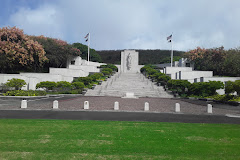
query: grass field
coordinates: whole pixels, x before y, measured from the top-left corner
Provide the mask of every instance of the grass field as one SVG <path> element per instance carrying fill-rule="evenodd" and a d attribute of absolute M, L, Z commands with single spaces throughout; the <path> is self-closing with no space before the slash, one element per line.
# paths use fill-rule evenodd
<path fill-rule="evenodd" d="M 108 121 L 93 121 L 49 120 L 24 120 L 2 119 L 0 122 L 0 159 L 41 159 L 45 160 L 50 159 L 56 159 L 60 160 L 65 159 L 149 159 L 227 159 L 240 159 L 240 125 L 218 124 L 196 124 L 174 123 L 144 122 L 130 122 Z"/>

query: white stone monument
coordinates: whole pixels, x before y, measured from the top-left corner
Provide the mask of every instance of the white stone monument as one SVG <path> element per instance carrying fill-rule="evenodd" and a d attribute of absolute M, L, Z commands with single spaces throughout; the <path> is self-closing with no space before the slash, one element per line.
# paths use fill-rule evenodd
<path fill-rule="evenodd" d="M 84 101 L 84 109 L 88 110 L 89 108 L 89 101 Z"/>
<path fill-rule="evenodd" d="M 180 105 L 181 104 L 177 103 L 175 105 L 175 112 L 178 112 L 176 113 L 180 112 Z"/>
<path fill-rule="evenodd" d="M 207 104 L 207 113 L 213 113 L 212 108 L 212 104 Z"/>
<path fill-rule="evenodd" d="M 145 102 L 144 109 L 144 111 L 149 111 L 149 103 L 147 102 Z"/>
<path fill-rule="evenodd" d="M 121 72 L 126 73 L 135 73 L 139 72 L 139 53 L 134 50 L 125 50 L 121 52 Z"/>
<path fill-rule="evenodd" d="M 27 108 L 27 100 L 22 100 L 21 103 L 21 108 Z"/>
<path fill-rule="evenodd" d="M 58 102 L 59 101 L 55 100 L 53 102 L 53 109 L 58 109 Z"/>
<path fill-rule="evenodd" d="M 119 110 L 119 102 L 116 101 L 114 104 L 114 110 Z"/>

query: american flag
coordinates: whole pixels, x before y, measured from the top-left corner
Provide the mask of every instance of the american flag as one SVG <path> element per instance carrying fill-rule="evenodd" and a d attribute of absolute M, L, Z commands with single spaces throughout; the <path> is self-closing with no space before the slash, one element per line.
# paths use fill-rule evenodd
<path fill-rule="evenodd" d="M 88 34 L 83 38 L 88 38 L 89 34 L 88 32 Z"/>
<path fill-rule="evenodd" d="M 172 33 L 171 35 L 167 37 L 167 40 L 171 40 L 172 37 Z"/>

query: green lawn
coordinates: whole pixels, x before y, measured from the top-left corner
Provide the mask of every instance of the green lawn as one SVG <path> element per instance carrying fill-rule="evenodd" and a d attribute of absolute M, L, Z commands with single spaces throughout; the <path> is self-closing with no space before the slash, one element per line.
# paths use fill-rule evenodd
<path fill-rule="evenodd" d="M 240 159 L 240 125 L 218 124 L 196 124 L 174 123 L 142 122 L 97 121 L 59 120 L 24 120 L 2 119 L 0 122 L 0 159 L 44 159 L 42 160 L 53 159 L 125 159 L 187 159 L 191 160 L 194 159 Z"/>

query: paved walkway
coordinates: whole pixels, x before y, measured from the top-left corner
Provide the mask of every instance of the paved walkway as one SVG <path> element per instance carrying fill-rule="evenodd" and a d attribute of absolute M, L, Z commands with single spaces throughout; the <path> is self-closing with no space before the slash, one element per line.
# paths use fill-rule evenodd
<path fill-rule="evenodd" d="M 127 92 L 133 92 L 135 96 L 140 97 L 154 97 L 169 98 L 173 98 L 173 96 L 164 91 L 163 87 L 162 86 L 158 86 L 156 85 L 140 73 L 116 73 L 115 75 L 110 78 L 106 81 L 104 81 L 102 85 L 98 85 L 94 90 L 88 90 L 86 94 L 86 96 L 106 96 L 123 97 L 125 96 Z"/>
<path fill-rule="evenodd" d="M 144 97 L 137 99 L 128 99 L 117 97 L 112 97 L 108 96 L 104 97 L 100 96 L 93 97 L 93 96 L 70 96 L 64 96 L 53 97 L 34 99 L 29 99 L 27 105 L 27 109 L 21 109 L 21 99 L 0 99 L 0 118 L 4 118 L 47 119 L 73 119 L 96 120 L 110 120 L 143 121 L 173 122 L 200 123 L 233 123 L 240 124 L 240 106 L 232 106 L 221 104 L 217 104 L 213 103 L 213 114 L 207 114 L 207 102 L 205 101 L 194 100 L 162 98 L 156 98 Z M 179 103 L 181 106 L 181 113 L 175 113 L 175 103 Z M 53 109 L 53 101 L 58 99 L 59 105 L 59 109 Z M 90 106 L 89 110 L 84 110 L 84 101 L 89 101 Z M 119 111 L 114 111 L 114 102 L 119 101 Z M 150 107 L 148 111 L 144 111 L 144 102 L 149 102 Z"/>
<path fill-rule="evenodd" d="M 176 99 L 164 98 L 156 98 L 144 97 L 137 99 L 129 99 L 117 97 L 103 96 L 95 96 L 97 97 L 89 96 L 65 96 L 63 97 L 54 97 L 35 99 L 29 99 L 27 105 L 27 109 L 20 109 L 21 103 L 21 99 L 11 100 L 0 100 L 0 113 L 2 109 L 3 110 L 52 110 L 54 100 L 58 100 L 59 104 L 59 110 L 64 111 L 84 111 L 84 101 L 89 101 L 90 108 L 88 109 L 91 111 L 114 111 L 114 102 L 119 102 L 119 111 L 128 112 L 145 112 L 166 113 L 175 113 L 175 104 L 179 103 L 181 107 L 181 114 L 206 115 L 224 115 L 229 114 L 234 115 L 240 117 L 240 106 L 231 106 L 227 105 L 213 104 L 213 114 L 207 114 L 207 101 L 199 101 L 180 99 L 174 98 Z M 149 102 L 149 111 L 144 111 L 144 106 L 145 102 Z"/>

